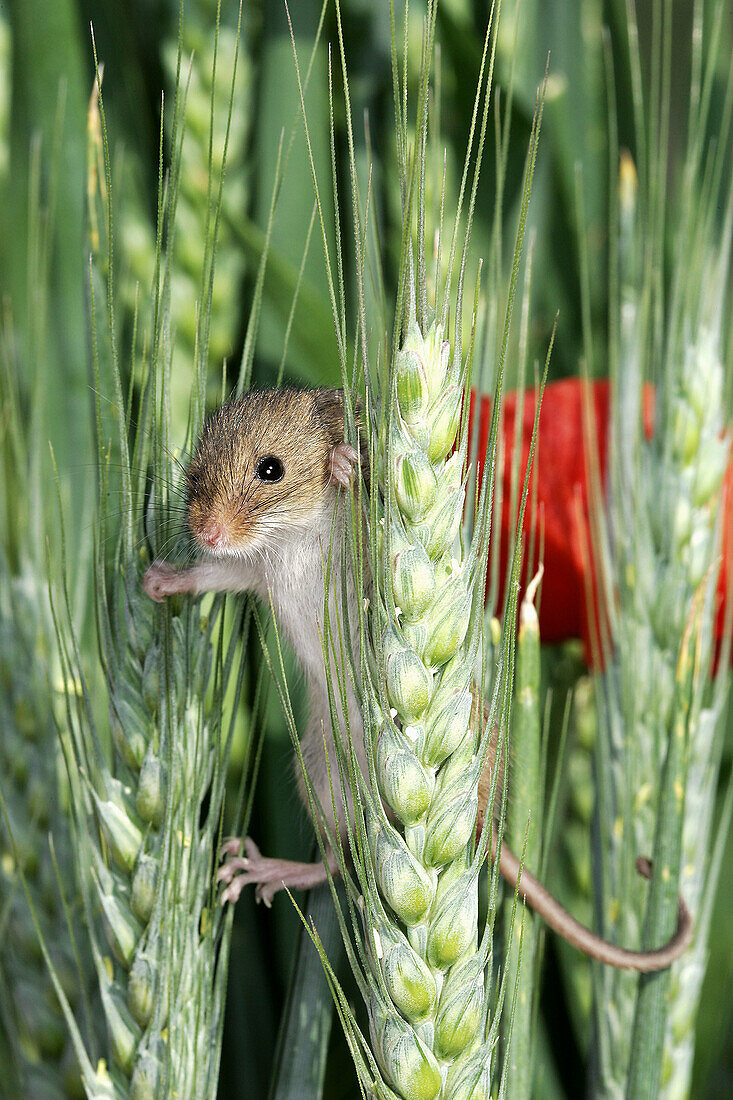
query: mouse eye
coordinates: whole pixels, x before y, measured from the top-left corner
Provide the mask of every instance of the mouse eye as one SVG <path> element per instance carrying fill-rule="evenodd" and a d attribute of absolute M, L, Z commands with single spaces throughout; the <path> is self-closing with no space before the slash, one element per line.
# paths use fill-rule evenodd
<path fill-rule="evenodd" d="M 275 456 L 271 455 L 267 455 L 258 460 L 255 469 L 256 476 L 261 481 L 269 483 L 279 482 L 284 475 L 284 469 L 281 460 Z"/>

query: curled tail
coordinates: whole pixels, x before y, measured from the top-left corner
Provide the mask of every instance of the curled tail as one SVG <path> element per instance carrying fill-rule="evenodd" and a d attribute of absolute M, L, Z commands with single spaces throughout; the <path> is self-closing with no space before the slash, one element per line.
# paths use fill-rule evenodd
<path fill-rule="evenodd" d="M 682 897 L 678 896 L 678 915 L 676 929 L 671 938 L 658 949 L 645 951 L 630 950 L 611 943 L 584 926 L 572 916 L 531 872 L 521 866 L 519 859 L 507 844 L 502 842 L 499 859 L 499 870 L 509 884 L 551 928 L 568 942 L 590 957 L 613 967 L 651 973 L 666 968 L 684 953 L 693 939 L 694 925 L 691 915 Z M 498 731 L 494 729 L 489 741 L 487 758 L 479 779 L 478 795 L 479 805 L 477 832 L 478 837 L 486 819 L 492 822 L 491 859 L 495 862 L 497 845 L 496 830 L 493 819 L 499 813 L 504 779 L 503 754 L 498 748 Z M 639 856 L 635 863 L 639 873 L 649 880 L 652 876 L 652 865 L 649 859 Z M 491 797 L 493 770 L 499 766 L 495 796 L 494 813 L 486 813 Z M 474 697 L 474 722 L 481 712 L 482 705 L 478 691 Z M 485 723 L 488 716 L 484 707 L 483 712 Z"/>
<path fill-rule="evenodd" d="M 535 876 L 520 866 L 520 861 L 508 845 L 502 843 L 499 859 L 499 869 L 504 878 L 550 927 L 567 941 L 590 957 L 613 967 L 646 972 L 661 970 L 671 965 L 688 947 L 692 939 L 694 927 L 690 913 L 682 897 L 678 896 L 678 914 L 676 930 L 670 939 L 658 949 L 645 951 L 630 950 L 611 943 L 591 931 L 574 918 L 539 881 Z M 637 857 L 636 868 L 648 880 L 652 875 L 652 864 L 646 857 Z M 496 838 L 492 835 L 492 862 L 496 857 Z"/>

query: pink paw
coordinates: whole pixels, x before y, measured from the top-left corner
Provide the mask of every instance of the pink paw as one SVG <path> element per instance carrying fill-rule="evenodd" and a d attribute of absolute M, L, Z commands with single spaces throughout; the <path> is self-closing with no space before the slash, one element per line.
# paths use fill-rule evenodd
<path fill-rule="evenodd" d="M 180 591 L 178 580 L 181 572 L 165 561 L 154 561 L 143 576 L 143 589 L 150 598 L 157 602 L 162 602 L 165 597 Z"/>
<path fill-rule="evenodd" d="M 228 857 L 216 874 L 217 881 L 227 884 L 221 895 L 221 905 L 229 902 L 236 903 L 243 889 L 251 884 L 256 886 L 255 895 L 257 902 L 263 902 L 269 908 L 276 892 L 283 888 L 282 878 L 278 881 L 278 869 L 282 861 L 263 857 L 254 841 L 250 837 L 245 838 L 243 844 L 239 838 L 234 837 L 225 841 L 221 848 L 220 857 Z M 239 856 L 240 845 L 244 854 Z"/>
<path fill-rule="evenodd" d="M 323 863 L 308 864 L 292 861 L 263 857 L 254 841 L 247 836 L 242 844 L 239 838 L 231 838 L 223 843 L 220 855 L 227 858 L 216 874 L 217 881 L 227 884 L 221 895 L 221 903 L 236 902 L 244 888 L 251 884 L 256 886 L 255 897 L 269 908 L 275 894 L 285 887 L 293 889 L 308 889 L 324 881 L 328 874 Z M 244 856 L 237 855 L 242 845 Z"/>
<path fill-rule="evenodd" d="M 358 452 L 350 445 L 346 443 L 341 443 L 332 448 L 330 460 L 330 482 L 339 485 L 346 489 L 350 487 L 353 478 L 354 470 L 359 460 Z"/>

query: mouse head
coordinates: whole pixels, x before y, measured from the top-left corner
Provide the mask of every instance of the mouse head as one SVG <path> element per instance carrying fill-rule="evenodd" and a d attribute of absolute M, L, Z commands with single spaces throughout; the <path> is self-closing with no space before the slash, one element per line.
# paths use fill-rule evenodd
<path fill-rule="evenodd" d="M 341 390 L 310 390 L 278 389 L 251 392 L 215 411 L 205 424 L 186 474 L 187 520 L 198 546 L 220 556 L 244 556 L 267 546 L 291 532 L 315 525 L 322 516 L 324 507 L 333 503 L 334 489 L 330 481 L 330 461 L 332 449 L 343 440 L 343 396 Z"/>

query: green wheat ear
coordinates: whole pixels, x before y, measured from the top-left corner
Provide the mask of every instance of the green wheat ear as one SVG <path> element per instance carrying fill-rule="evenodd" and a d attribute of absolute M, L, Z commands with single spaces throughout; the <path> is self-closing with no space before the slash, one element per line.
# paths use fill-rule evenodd
<path fill-rule="evenodd" d="M 5 547 L 0 548 L 0 719 L 2 723 L 2 797 L 5 820 L 0 831 L 0 900 L 3 930 L 0 968 L 3 1002 L 2 1026 L 9 1049 L 3 1095 L 13 1098 L 47 1094 L 70 1099 L 78 1096 L 81 1083 L 67 1029 L 38 944 L 38 936 L 23 888 L 25 880 L 35 914 L 70 1003 L 89 1042 L 98 1039 L 88 1001 L 94 980 L 89 952 L 72 929 L 80 917 L 81 899 L 77 888 L 68 817 L 66 811 L 54 715 L 47 672 L 52 633 L 47 588 L 28 554 L 30 546 L 21 544 L 23 555 L 20 572 L 10 568 Z"/>
<path fill-rule="evenodd" d="M 251 120 L 251 65 L 247 50 L 250 16 L 236 3 L 224 5 L 206 0 L 188 0 L 180 5 L 178 26 L 161 44 L 165 89 L 165 139 L 170 148 L 179 143 L 178 193 L 175 226 L 168 237 L 171 325 L 174 342 L 171 358 L 171 421 L 175 432 L 182 437 L 187 424 L 192 365 L 200 357 L 207 382 L 212 368 L 233 355 L 241 327 L 245 257 L 232 227 L 249 204 L 245 157 Z M 118 225 L 122 248 L 130 267 L 121 285 L 121 301 L 130 314 L 137 311 L 155 280 L 159 259 L 155 225 L 150 222 L 137 194 L 131 192 L 122 203 Z M 212 237 L 216 236 L 216 281 L 208 282 L 213 269 Z"/>
<path fill-rule="evenodd" d="M 469 228 L 477 189 L 477 166 L 469 177 L 472 153 L 483 151 L 495 42 L 495 23 L 486 37 L 467 156 L 445 268 L 447 275 L 435 305 L 428 301 L 425 182 L 430 74 L 437 8 L 431 2 L 425 19 L 416 128 L 409 130 L 393 24 L 393 61 L 402 224 L 400 289 L 390 342 L 380 320 L 359 314 L 356 343 L 367 383 L 363 430 L 368 442 L 371 485 L 368 504 L 355 493 L 349 548 L 358 578 L 365 578 L 365 601 L 358 609 L 361 643 L 357 684 L 362 702 L 367 774 L 361 775 L 352 754 L 338 764 L 341 781 L 350 783 L 357 812 L 349 828 L 350 864 L 332 836 L 348 886 L 349 915 L 340 916 L 346 950 L 368 1010 L 369 1040 L 360 1031 L 314 932 L 363 1088 L 375 1096 L 395 1098 L 489 1098 L 499 1079 L 497 1044 L 504 986 L 495 990 L 490 969 L 493 917 L 479 925 L 479 873 L 485 858 L 488 833 L 475 843 L 479 782 L 495 723 L 506 729 L 513 664 L 513 629 L 504 632 L 489 724 L 472 720 L 477 686 L 483 686 L 483 612 L 498 414 L 494 415 L 483 481 L 465 533 L 468 403 L 475 327 L 462 337 L 464 275 L 469 241 L 459 230 L 465 200 Z M 542 109 L 535 117 L 525 173 L 506 318 L 498 349 L 497 390 L 500 394 Z M 356 434 L 352 413 L 356 402 L 345 338 L 340 346 L 347 399 L 347 427 Z M 334 734 L 339 735 L 338 697 L 345 714 L 345 685 L 332 683 Z M 518 555 L 507 600 L 507 622 L 515 623 Z M 327 622 L 324 655 L 341 644 Z M 335 282 L 330 283 L 338 334 L 343 335 Z M 351 162 L 353 206 L 361 209 L 356 170 Z M 344 46 L 339 40 L 348 109 L 350 92 Z M 361 265 L 364 229 L 356 227 L 357 261 Z M 362 310 L 370 298 L 360 283 Z M 322 205 L 314 170 L 318 209 Z"/>
<path fill-rule="evenodd" d="M 657 85 L 635 102 L 639 175 L 629 155 L 622 154 L 613 214 L 610 354 L 613 388 L 610 440 L 608 541 L 601 546 L 602 584 L 613 597 L 604 654 L 607 672 L 597 677 L 599 727 L 596 865 L 602 888 L 600 909 L 608 936 L 647 948 L 660 944 L 674 929 L 679 888 L 696 922 L 694 944 L 669 970 L 636 980 L 607 968 L 595 975 L 596 1018 L 599 1038 L 599 1095 L 657 1095 L 669 1099 L 688 1094 L 712 900 L 720 863 L 710 856 L 715 831 L 712 818 L 721 760 L 728 680 L 729 631 L 717 673 L 713 675 L 716 586 L 720 551 L 722 484 L 731 449 L 725 426 L 725 377 L 730 377 L 731 349 L 726 333 L 733 213 L 733 194 L 729 190 L 730 110 L 724 117 L 713 149 L 708 147 L 711 75 L 715 67 L 723 9 L 720 5 L 704 35 L 702 25 L 694 36 L 688 144 L 679 178 L 679 216 L 667 222 L 668 203 L 658 204 L 671 173 Z M 639 882 L 633 862 L 643 852 L 652 852 L 656 872 L 649 887 Z M 654 434 L 648 439 L 643 426 L 646 382 L 655 383 Z M 671 56 L 658 40 L 654 71 L 658 82 L 670 79 Z M 665 255 L 671 257 L 669 286 L 663 289 L 661 275 Z M 629 8 L 629 38 L 636 67 L 634 14 Z M 645 146 L 643 133 L 655 136 Z"/>
<path fill-rule="evenodd" d="M 455 544 L 464 507 L 463 454 L 453 451 L 463 399 L 458 359 L 452 357 L 440 323 L 433 323 L 424 334 L 413 320 L 394 364 L 394 397 L 389 407 L 382 465 L 381 498 L 374 513 L 384 532 L 378 559 L 370 640 L 382 677 L 370 679 L 366 695 L 366 742 L 372 754 L 380 798 L 366 802 L 366 825 L 377 890 L 366 895 L 373 967 L 382 977 L 369 1002 L 372 1040 L 386 1078 L 405 1096 L 432 1097 L 440 1094 L 446 1077 L 450 1095 L 461 1095 L 456 1083 L 475 1058 L 486 1016 L 484 960 L 478 946 L 478 861 L 471 857 L 477 812 L 477 786 L 482 760 L 477 750 L 479 733 L 471 724 L 477 645 L 472 589 L 473 555 Z M 481 1082 L 472 1080 L 473 1096 L 489 1096 L 489 1059 Z M 393 811 L 399 826 L 393 826 L 385 811 Z M 387 931 L 387 912 L 394 915 Z"/>
<path fill-rule="evenodd" d="M 94 976 L 90 952 L 77 930 L 83 905 L 76 877 L 68 807 L 69 792 L 58 742 L 60 683 L 47 581 L 46 538 L 53 540 L 56 526 L 53 473 L 47 439 L 49 423 L 56 415 L 49 378 L 56 368 L 49 350 L 53 332 L 51 282 L 54 230 L 53 205 L 47 197 L 59 172 L 58 158 L 37 144 L 28 181 L 28 282 L 33 281 L 34 308 L 25 319 L 7 289 L 0 338 L 0 514 L 0 789 L 0 1045 L 2 1065 L 0 1091 L 9 1100 L 51 1096 L 74 1100 L 81 1094 L 81 1079 L 63 1013 L 39 945 L 39 934 L 49 946 L 49 958 L 89 1045 L 98 1042 L 100 1030 L 92 1008 Z M 83 594 L 91 550 L 91 532 L 80 522 L 74 592 Z M 87 472 L 75 471 L 80 500 Z M 75 611 L 80 622 L 87 607 L 82 594 Z M 79 455 L 84 451 L 84 420 L 78 433 Z M 0 50 L 9 45 L 4 24 L 0 29 Z"/>
<path fill-rule="evenodd" d="M 103 1058 L 86 1046 L 41 927 L 41 943 L 71 1034 L 87 1097 L 121 1100 L 171 1100 L 215 1095 L 218 1076 L 231 918 L 218 905 L 213 879 L 233 725 L 223 731 L 223 697 L 231 678 L 235 706 L 241 680 L 240 617 L 227 630 L 220 599 L 207 609 L 189 600 L 159 609 L 142 591 L 146 533 L 155 551 L 172 528 L 169 492 L 176 481 L 169 447 L 171 252 L 162 257 L 162 240 L 173 235 L 180 170 L 179 147 L 174 153 L 160 218 L 152 331 L 147 338 L 150 360 L 134 428 L 131 396 L 124 400 L 116 324 L 110 168 L 104 106 L 100 96 L 98 117 L 106 186 L 98 219 L 106 252 L 92 248 L 90 299 L 97 402 L 98 512 L 95 530 L 96 619 L 104 688 L 94 692 L 72 619 L 66 576 L 52 598 L 63 682 L 68 687 L 62 742 L 69 777 L 74 846 L 86 928 L 98 986 L 106 1038 Z M 212 223 L 206 243 L 212 263 L 204 270 L 200 337 L 208 324 L 217 231 Z M 194 432 L 201 416 L 202 356 L 193 380 L 190 423 Z M 152 501 L 148 501 L 145 480 L 149 468 L 153 476 Z"/>

